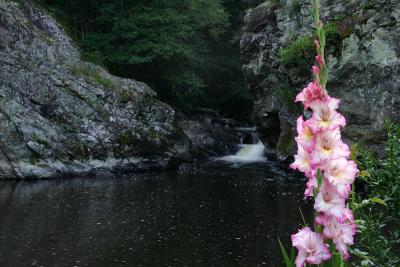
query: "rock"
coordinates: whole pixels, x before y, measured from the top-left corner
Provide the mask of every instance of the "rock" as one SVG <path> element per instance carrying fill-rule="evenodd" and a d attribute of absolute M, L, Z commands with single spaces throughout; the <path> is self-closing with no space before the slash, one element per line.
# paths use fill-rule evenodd
<path fill-rule="evenodd" d="M 170 160 L 189 152 L 189 142 L 179 125 L 176 112 L 168 105 L 157 100 L 155 92 L 145 84 L 134 80 L 112 76 L 100 67 L 80 60 L 78 48 L 54 19 L 41 9 L 31 5 L 29 1 L 16 1 L 0 0 L 0 167 L 0 178 L 37 178 L 92 174 L 98 172 L 125 171 L 134 171 L 150 169 L 166 169 Z"/>
<path fill-rule="evenodd" d="M 240 136 L 235 127 L 238 127 L 239 123 L 231 119 L 218 117 L 209 112 L 196 115 L 181 121 L 181 127 L 184 133 L 189 139 L 192 154 L 195 158 L 199 158 L 203 159 L 220 155 L 225 155 L 233 153 L 240 142 Z"/>
<path fill-rule="evenodd" d="M 333 96 L 341 99 L 340 110 L 347 119 L 347 126 L 342 133 L 349 142 L 357 142 L 367 145 L 379 152 L 382 148 L 381 143 L 384 138 L 384 122 L 387 118 L 397 123 L 400 119 L 400 67 L 400 49 L 398 45 L 400 38 L 399 24 L 400 20 L 400 6 L 398 0 L 382 0 L 370 1 L 358 0 L 346 1 L 333 0 L 329 1 L 321 1 L 321 16 L 324 24 L 330 26 L 332 36 L 328 37 L 327 60 L 329 71 L 328 91 Z M 250 11 L 245 15 L 246 31 L 241 38 L 241 50 L 244 63 L 243 70 L 249 89 L 256 97 L 254 112 L 257 128 L 264 143 L 277 154 L 277 158 L 281 161 L 290 156 L 296 150 L 293 146 L 294 127 L 296 117 L 303 113 L 300 107 L 293 104 L 294 97 L 312 78 L 309 70 L 313 62 L 312 55 L 308 54 L 307 46 L 289 55 L 291 58 L 282 58 L 280 51 L 304 39 L 303 45 L 307 45 L 307 40 L 312 40 L 313 29 L 310 2 L 306 0 L 294 1 L 269 1 Z M 309 56 L 309 61 L 299 62 L 298 58 L 305 58 Z M 308 46 L 312 48 L 312 42 Z"/>

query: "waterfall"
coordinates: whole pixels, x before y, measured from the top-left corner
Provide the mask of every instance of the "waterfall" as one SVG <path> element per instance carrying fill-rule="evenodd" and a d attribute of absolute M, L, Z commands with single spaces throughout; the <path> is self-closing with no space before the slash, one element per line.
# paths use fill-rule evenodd
<path fill-rule="evenodd" d="M 254 128 L 237 128 L 239 135 L 240 144 L 238 145 L 240 149 L 235 154 L 221 157 L 216 160 L 221 160 L 229 162 L 245 163 L 256 162 L 262 162 L 266 161 L 265 152 L 265 148 L 262 142 L 258 138 Z"/>

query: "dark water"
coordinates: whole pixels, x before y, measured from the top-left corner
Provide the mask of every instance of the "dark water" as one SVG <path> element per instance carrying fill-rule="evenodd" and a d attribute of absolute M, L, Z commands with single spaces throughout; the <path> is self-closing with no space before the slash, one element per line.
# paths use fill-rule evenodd
<path fill-rule="evenodd" d="M 220 163 L 208 162 L 184 167 L 177 173 L 145 173 L 118 177 L 84 178 L 30 182 L 0 182 L 0 266 L 170 266 L 283 266 L 277 240 L 278 236 L 288 244 L 290 234 L 296 231 L 301 220 L 299 210 L 300 206 L 307 217 L 311 216 L 311 208 L 302 199 L 304 180 L 292 174 L 288 174 L 273 168 L 271 164 L 251 164 L 238 167 Z"/>

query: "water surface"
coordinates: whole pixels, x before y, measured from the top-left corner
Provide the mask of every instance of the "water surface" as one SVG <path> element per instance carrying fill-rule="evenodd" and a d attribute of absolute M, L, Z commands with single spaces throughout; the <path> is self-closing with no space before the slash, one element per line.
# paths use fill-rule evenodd
<path fill-rule="evenodd" d="M 131 174 L 114 177 L 106 177 L 35 181 L 0 181 L 0 266 L 216 266 L 283 266 L 277 241 L 278 236 L 288 245 L 290 234 L 298 229 L 301 218 L 299 211 L 300 206 L 307 217 L 311 217 L 311 207 L 303 201 L 304 179 L 293 174 L 288 174 L 274 167 L 272 163 L 257 163 L 241 165 L 218 162 L 205 162 L 184 166 L 177 172 Z"/>

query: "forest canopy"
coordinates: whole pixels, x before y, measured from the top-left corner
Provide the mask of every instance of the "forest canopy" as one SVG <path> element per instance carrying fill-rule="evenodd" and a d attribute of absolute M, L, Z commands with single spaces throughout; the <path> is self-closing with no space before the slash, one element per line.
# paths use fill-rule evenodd
<path fill-rule="evenodd" d="M 252 98 L 247 90 L 242 77 L 239 47 L 240 31 L 244 10 L 263 1 L 257 0 L 227 0 L 221 1 L 209 0 L 103 0 L 38 0 L 61 21 L 82 49 L 82 55 L 84 59 L 103 66 L 116 75 L 146 82 L 155 89 L 161 99 L 186 112 L 190 112 L 199 107 L 213 108 L 228 116 L 239 117 L 251 110 Z"/>

